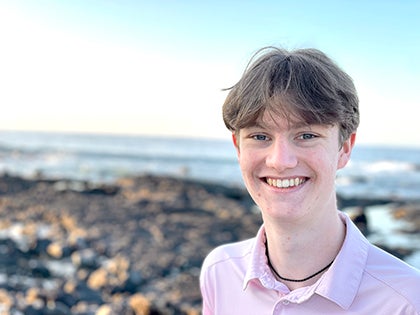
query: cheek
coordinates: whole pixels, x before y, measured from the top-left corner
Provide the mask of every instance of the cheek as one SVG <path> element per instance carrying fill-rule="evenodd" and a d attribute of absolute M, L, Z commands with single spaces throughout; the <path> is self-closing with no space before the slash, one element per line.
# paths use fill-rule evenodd
<path fill-rule="evenodd" d="M 331 151 L 325 151 L 321 154 L 315 154 L 313 155 L 312 164 L 313 168 L 318 171 L 321 175 L 319 176 L 329 176 L 335 179 L 335 175 L 337 170 L 337 166 L 340 162 L 339 161 L 339 156 L 336 154 L 332 154 Z"/>
<path fill-rule="evenodd" d="M 245 171 L 252 167 L 253 163 L 253 161 L 252 157 L 247 155 L 248 154 L 240 154 L 239 156 L 238 154 L 238 159 L 240 167 L 242 171 Z"/>
<path fill-rule="evenodd" d="M 245 151 L 242 151 L 240 155 L 238 157 L 239 161 L 239 165 L 243 175 L 243 177 L 251 177 L 253 173 L 257 171 L 261 166 L 263 162 L 265 161 L 258 156 L 259 155 L 246 153 Z"/>

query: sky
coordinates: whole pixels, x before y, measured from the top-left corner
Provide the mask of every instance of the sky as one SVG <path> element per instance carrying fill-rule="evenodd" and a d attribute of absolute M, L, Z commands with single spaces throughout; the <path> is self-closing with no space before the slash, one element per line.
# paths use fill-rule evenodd
<path fill-rule="evenodd" d="M 249 1 L 194 1 L 62 0 L 0 0 L 0 102 L 2 109 L 0 116 L 0 130 L 54 131 L 222 138 L 230 138 L 221 118 L 221 109 L 226 93 L 223 89 L 230 87 L 238 81 L 251 56 L 260 48 L 266 46 L 278 46 L 290 49 L 312 47 L 323 51 L 339 64 L 354 80 L 360 99 L 361 123 L 358 133 L 358 143 L 385 145 L 420 146 L 419 92 L 420 86 L 420 0 L 393 1 L 389 0 Z"/>

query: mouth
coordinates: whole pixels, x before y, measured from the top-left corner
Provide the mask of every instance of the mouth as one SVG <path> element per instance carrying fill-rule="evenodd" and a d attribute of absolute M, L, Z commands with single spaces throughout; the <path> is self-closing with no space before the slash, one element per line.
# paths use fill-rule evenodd
<path fill-rule="evenodd" d="M 299 177 L 280 179 L 278 179 L 266 177 L 264 179 L 266 183 L 270 186 L 278 188 L 290 188 L 297 187 L 305 183 L 308 179 L 307 177 Z"/>

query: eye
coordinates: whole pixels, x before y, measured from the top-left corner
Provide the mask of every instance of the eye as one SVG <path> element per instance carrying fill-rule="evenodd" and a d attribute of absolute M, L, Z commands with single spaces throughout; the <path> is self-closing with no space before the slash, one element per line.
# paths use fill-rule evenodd
<path fill-rule="evenodd" d="M 269 140 L 268 136 L 261 134 L 254 134 L 256 135 L 252 135 L 251 138 L 258 141 L 265 141 Z"/>
<path fill-rule="evenodd" d="M 318 137 L 318 136 L 312 133 L 303 133 L 297 137 L 299 138 L 297 139 L 306 140 L 310 140 Z"/>

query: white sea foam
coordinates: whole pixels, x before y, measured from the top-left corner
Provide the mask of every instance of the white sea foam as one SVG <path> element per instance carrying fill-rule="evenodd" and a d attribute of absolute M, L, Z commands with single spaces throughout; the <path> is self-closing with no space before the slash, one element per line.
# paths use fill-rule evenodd
<path fill-rule="evenodd" d="M 49 177 L 96 181 L 112 181 L 119 177 L 146 174 L 155 174 L 181 176 L 236 185 L 243 185 L 236 154 L 230 139 L 220 140 L 108 135 L 15 132 L 0 132 L 0 171 L 27 176 L 34 176 L 37 172 Z M 339 171 L 337 178 L 337 191 L 345 196 L 370 196 L 376 198 L 394 196 L 401 198 L 420 200 L 420 148 L 389 148 L 362 146 L 356 146 L 350 162 L 347 167 Z"/>

